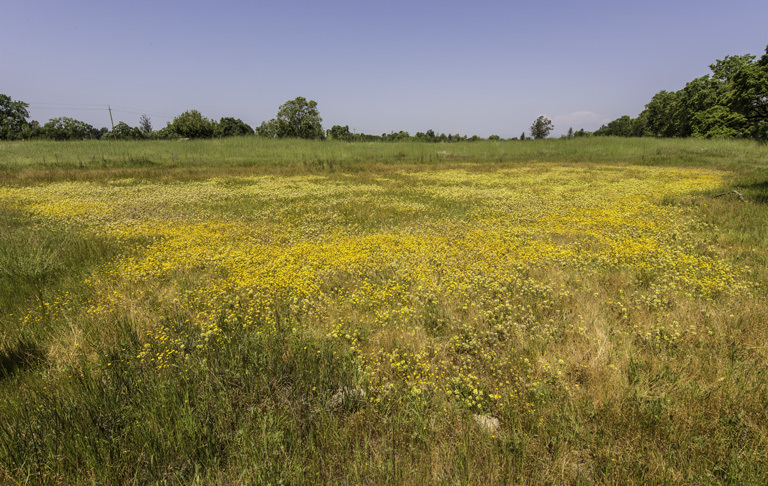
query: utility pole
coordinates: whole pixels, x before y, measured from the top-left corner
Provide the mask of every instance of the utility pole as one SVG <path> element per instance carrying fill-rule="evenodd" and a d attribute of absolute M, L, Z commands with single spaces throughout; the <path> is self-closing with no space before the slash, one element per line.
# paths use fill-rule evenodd
<path fill-rule="evenodd" d="M 111 106 L 108 105 L 109 115 L 110 113 L 110 119 L 112 127 L 112 131 L 114 139 L 116 140 L 116 134 L 114 128 L 114 124 L 111 110 Z"/>

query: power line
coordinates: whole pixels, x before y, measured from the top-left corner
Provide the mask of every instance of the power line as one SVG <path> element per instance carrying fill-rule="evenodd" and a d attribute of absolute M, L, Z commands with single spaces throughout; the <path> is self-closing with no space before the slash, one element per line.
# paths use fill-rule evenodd
<path fill-rule="evenodd" d="M 100 103 L 99 104 L 93 103 L 65 103 L 49 102 L 45 102 L 33 101 L 28 103 L 31 104 L 53 105 L 64 106 L 89 106 L 100 107 L 105 105 Z"/>
<path fill-rule="evenodd" d="M 106 105 L 101 104 L 85 103 L 76 104 L 70 103 L 58 103 L 36 102 L 29 102 L 29 108 L 37 110 L 56 110 L 79 111 L 107 111 Z M 172 118 L 176 116 L 168 113 L 145 110 L 137 108 L 114 105 L 113 111 L 140 115 L 144 114 L 163 118 Z"/>
<path fill-rule="evenodd" d="M 175 115 L 166 114 L 154 112 L 144 111 L 136 111 L 128 110 L 113 108 L 113 111 L 118 112 L 134 114 L 141 115 L 150 115 L 162 118 L 174 118 Z"/>
<path fill-rule="evenodd" d="M 85 108 L 63 107 L 57 106 L 53 107 L 34 105 L 30 104 L 30 109 L 41 110 L 59 110 L 82 111 L 104 111 L 104 108 Z"/>
<path fill-rule="evenodd" d="M 124 111 L 129 111 L 138 112 L 141 114 L 151 114 L 172 117 L 176 115 L 162 112 L 158 112 L 151 110 L 146 110 L 139 108 L 133 107 L 129 107 L 117 105 L 111 105 L 115 108 L 121 109 Z"/>

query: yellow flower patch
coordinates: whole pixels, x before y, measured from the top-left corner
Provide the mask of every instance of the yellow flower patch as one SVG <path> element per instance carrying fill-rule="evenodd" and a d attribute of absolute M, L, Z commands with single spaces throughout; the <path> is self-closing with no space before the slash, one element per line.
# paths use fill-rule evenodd
<path fill-rule="evenodd" d="M 665 313 L 678 302 L 749 293 L 739 269 L 713 255 L 699 238 L 705 228 L 690 208 L 662 204 L 662 200 L 716 187 L 722 182 L 720 172 L 684 169 L 530 165 L 487 173 L 465 170 L 402 172 L 363 181 L 354 176 L 249 177 L 181 183 L 154 183 L 123 180 L 106 183 L 61 183 L 30 187 L 0 188 L 0 204 L 10 204 L 36 215 L 126 242 L 123 254 L 88 277 L 96 296 L 81 309 L 92 319 L 107 322 L 127 315 L 146 335 L 146 345 L 137 358 L 163 369 L 197 349 L 226 344 L 235 329 L 264 333 L 304 331 L 342 342 L 359 357 L 374 398 L 399 390 L 417 399 L 428 393 L 440 393 L 477 411 L 511 406 L 531 410 L 550 393 L 577 388 L 563 372 L 567 364 L 537 359 L 530 352 L 558 339 L 591 339 L 576 311 L 593 300 L 605 319 L 615 319 L 617 328 L 650 345 L 674 344 L 705 333 L 668 321 Z M 602 279 L 612 279 L 613 285 L 587 289 Z"/>

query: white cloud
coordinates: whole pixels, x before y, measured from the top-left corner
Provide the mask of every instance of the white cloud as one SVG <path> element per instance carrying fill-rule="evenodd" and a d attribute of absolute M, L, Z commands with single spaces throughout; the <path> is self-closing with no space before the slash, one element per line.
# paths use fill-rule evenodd
<path fill-rule="evenodd" d="M 593 131 L 597 129 L 602 125 L 606 124 L 613 119 L 604 114 L 587 111 L 577 111 L 567 114 L 555 115 L 551 117 L 554 125 L 557 132 L 564 133 L 571 127 L 575 130 L 583 128 L 588 131 Z"/>

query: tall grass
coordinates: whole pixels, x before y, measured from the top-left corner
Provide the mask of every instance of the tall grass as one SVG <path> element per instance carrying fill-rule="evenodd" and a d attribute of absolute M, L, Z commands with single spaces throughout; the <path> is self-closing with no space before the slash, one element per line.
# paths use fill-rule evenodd
<path fill-rule="evenodd" d="M 764 166 L 768 161 L 768 148 L 753 141 L 739 140 L 668 139 L 599 137 L 518 141 L 487 141 L 452 143 L 401 142 L 397 143 L 350 143 L 338 141 L 277 140 L 254 137 L 235 137 L 222 139 L 174 141 L 77 141 L 71 142 L 37 141 L 4 142 L 0 144 L 0 177 L 9 182 L 43 172 L 50 177 L 82 177 L 84 172 L 92 176 L 91 170 L 133 170 L 145 173 L 162 173 L 165 169 L 214 170 L 225 168 L 246 168 L 257 171 L 282 173 L 318 170 L 366 170 L 373 165 L 422 164 L 445 164 L 469 162 L 571 162 L 706 166 L 726 168 Z"/>

